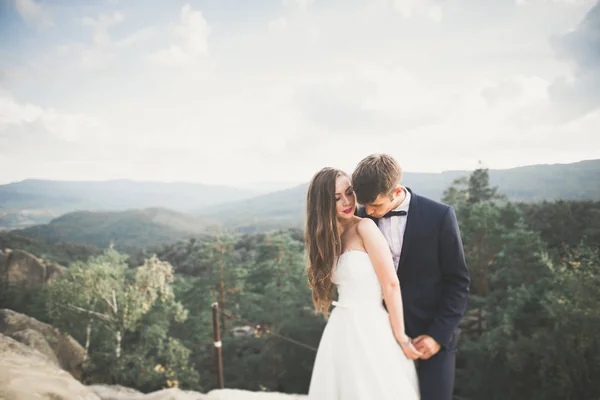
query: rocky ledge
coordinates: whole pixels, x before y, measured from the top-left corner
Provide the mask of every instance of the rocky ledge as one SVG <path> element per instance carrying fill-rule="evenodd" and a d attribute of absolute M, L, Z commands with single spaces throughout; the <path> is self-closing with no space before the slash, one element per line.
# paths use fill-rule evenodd
<path fill-rule="evenodd" d="M 145 394 L 132 389 L 120 386 L 97 385 L 85 386 L 76 379 L 83 360 L 83 349 L 73 338 L 59 332 L 51 326 L 19 313 L 6 309 L 0 311 L 0 400 L 24 400 L 37 399 L 60 400 L 295 400 L 306 399 L 306 396 L 264 392 L 252 392 L 232 389 L 214 390 L 206 394 L 173 388 Z"/>

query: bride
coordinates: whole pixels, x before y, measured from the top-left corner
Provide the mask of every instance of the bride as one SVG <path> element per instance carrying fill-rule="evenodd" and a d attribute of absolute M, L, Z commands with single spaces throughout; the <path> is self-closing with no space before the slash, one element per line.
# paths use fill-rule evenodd
<path fill-rule="evenodd" d="M 391 254 L 386 240 L 374 222 L 368 218 L 362 219 L 356 216 L 356 198 L 348 175 L 338 169 L 324 168 L 313 177 L 308 190 L 305 238 L 308 260 L 308 276 L 316 310 L 327 317 L 330 306 L 334 305 L 321 339 L 316 357 L 309 389 L 309 399 L 316 400 L 414 400 L 419 399 L 419 387 L 414 361 L 421 356 L 405 333 L 401 293 Z M 337 286 L 338 300 L 333 302 L 333 286 Z M 384 299 L 388 313 L 383 306 Z"/>

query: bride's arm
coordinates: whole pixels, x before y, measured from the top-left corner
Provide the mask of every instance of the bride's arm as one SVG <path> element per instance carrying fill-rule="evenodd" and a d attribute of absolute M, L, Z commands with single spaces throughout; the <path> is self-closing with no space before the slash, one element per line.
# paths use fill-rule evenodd
<path fill-rule="evenodd" d="M 386 239 L 372 220 L 365 218 L 358 222 L 357 231 L 362 240 L 364 245 L 373 265 L 379 281 L 382 287 L 383 295 L 388 312 L 390 321 L 395 338 L 401 346 L 406 356 L 411 359 L 419 358 L 421 354 L 414 347 L 410 342 L 410 338 L 405 334 L 405 330 L 402 301 L 399 281 L 393 264 L 393 260 Z"/>

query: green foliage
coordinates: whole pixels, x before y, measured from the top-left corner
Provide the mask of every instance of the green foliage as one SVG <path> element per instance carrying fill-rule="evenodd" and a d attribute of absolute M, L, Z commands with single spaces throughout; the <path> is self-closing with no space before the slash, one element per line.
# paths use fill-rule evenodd
<path fill-rule="evenodd" d="M 19 231 L 11 231 L 9 232 L 0 232 L 0 249 L 17 249 L 24 250 L 38 257 L 49 261 L 53 261 L 64 266 L 68 266 L 71 262 L 79 260 L 85 260 L 92 256 L 99 254 L 100 250 L 95 246 L 72 242 L 51 242 L 41 238 L 24 236 L 17 233 Z"/>
<path fill-rule="evenodd" d="M 284 336 L 299 337 L 313 347 L 317 346 L 323 324 L 322 320 L 312 314 L 311 296 L 307 284 L 303 254 L 303 243 L 294 239 L 288 234 L 265 235 L 263 242 L 258 244 L 254 262 L 250 267 L 244 286 L 243 301 L 240 305 L 240 313 L 261 324 L 261 328 Z M 263 367 L 263 380 L 262 385 L 272 390 L 280 390 L 305 392 L 308 387 L 314 353 L 307 349 L 290 343 L 271 335 L 265 335 L 261 351 Z M 302 365 L 311 367 L 305 370 Z"/>
<path fill-rule="evenodd" d="M 468 326 L 464 323 L 457 374 L 457 393 L 460 399 L 568 399 L 599 398 L 600 386 L 594 379 L 600 371 L 600 340 L 597 336 L 600 320 L 597 306 L 600 302 L 600 287 L 599 283 L 600 261 L 597 250 L 584 245 L 570 251 L 562 242 L 550 242 L 561 248 L 560 252 L 543 241 L 541 236 L 552 237 L 553 231 L 533 231 L 522 214 L 529 212 L 529 222 L 547 222 L 537 215 L 558 209 L 544 204 L 540 206 L 528 206 L 505 203 L 492 189 L 487 190 L 486 170 L 477 170 L 470 178 L 457 181 L 446 193 L 446 200 L 456 206 L 467 259 L 473 277 L 472 298 L 468 315 L 476 317 L 476 324 Z M 568 205 L 562 202 L 560 211 L 570 216 Z M 552 254 L 561 254 L 560 262 Z"/>
<path fill-rule="evenodd" d="M 600 247 L 600 201 L 569 201 L 559 200 L 552 202 L 545 201 L 533 204 L 521 203 L 517 205 L 522 211 L 527 224 L 533 229 L 539 232 L 546 243 L 559 254 L 569 247 L 577 246 L 582 243 L 588 246 Z"/>
<path fill-rule="evenodd" d="M 488 171 L 484 169 L 476 169 L 469 178 L 464 177 L 455 180 L 453 184 L 445 192 L 443 201 L 455 208 L 460 227 L 466 260 L 470 270 L 472 282 L 471 287 L 471 293 L 475 295 L 486 295 L 489 291 L 489 279 L 497 254 L 501 251 L 502 242 L 502 234 L 504 230 L 503 219 L 507 213 L 496 203 L 504 201 L 504 196 L 499 195 L 496 188 L 489 187 Z"/>
<path fill-rule="evenodd" d="M 11 233 L 11 242 L 36 247 L 45 254 L 68 260 L 69 272 L 47 289 L 16 304 L 7 290 L 0 292 L 0 301 L 27 310 L 71 333 L 83 345 L 91 328 L 86 382 L 120 383 L 146 392 L 175 385 L 206 391 L 216 388 L 216 373 L 213 350 L 211 305 L 217 300 L 231 318 L 220 314 L 225 387 L 306 393 L 316 353 L 310 349 L 284 339 L 288 337 L 312 348 L 317 347 L 326 321 L 314 314 L 306 277 L 303 249 L 303 231 L 293 230 L 240 234 L 276 224 L 279 217 L 294 218 L 301 214 L 302 187 L 289 190 L 277 209 L 269 207 L 278 197 L 268 197 L 257 203 L 247 202 L 248 208 L 236 206 L 250 224 L 232 225 L 235 235 L 216 231 L 140 249 L 151 242 L 136 234 L 117 237 L 143 244 L 127 258 L 110 249 L 83 262 L 85 252 L 69 251 L 44 242 L 29 242 Z M 444 193 L 444 200 L 456 210 L 472 282 L 468 314 L 463 323 L 457 365 L 456 398 L 466 400 L 493 399 L 600 399 L 600 345 L 597 333 L 600 329 L 600 253 L 600 204 L 596 201 L 557 201 L 532 204 L 511 202 L 492 185 L 501 182 L 499 172 L 479 168 L 469 176 L 443 175 L 452 184 Z M 527 168 L 516 171 L 531 186 L 514 195 L 518 183 L 500 186 L 510 199 L 527 197 L 546 186 L 565 189 L 553 194 L 573 193 L 571 186 L 554 185 L 558 176 Z M 589 164 L 580 163 L 574 173 L 587 175 Z M 99 236 L 107 244 L 106 227 L 101 221 L 91 221 L 102 226 Z M 277 218 L 261 222 L 266 209 Z M 40 308 L 47 303 L 49 314 L 44 317 Z M 135 233 L 148 227 L 132 224 Z M 545 182 L 536 183 L 534 178 L 544 175 Z M 597 186 L 588 190 L 593 196 Z M 84 234 L 76 229 L 71 234 Z"/>
<path fill-rule="evenodd" d="M 173 280 L 172 266 L 154 256 L 146 260 L 143 265 L 133 270 L 128 270 L 125 257 L 110 248 L 99 256 L 72 265 L 65 274 L 48 286 L 48 313 L 53 324 L 75 336 L 81 343 L 85 343 L 89 358 L 87 373 L 87 382 L 104 382 L 126 385 L 148 390 L 155 390 L 165 386 L 194 385 L 197 381 L 197 375 L 188 364 L 190 351 L 177 340 L 169 336 L 169 330 L 172 323 L 183 323 L 187 317 L 187 312 L 181 304 L 175 301 L 174 293 L 170 285 Z"/>
<path fill-rule="evenodd" d="M 29 316 L 46 323 L 50 322 L 47 312 L 46 302 L 47 296 L 47 290 L 43 287 L 39 287 L 29 288 L 22 285 L 12 284 L 7 284 L 5 277 L 0 276 L 0 309 L 9 309 Z"/>
<path fill-rule="evenodd" d="M 211 304 L 217 300 L 234 319 L 221 318 L 225 380 L 227 386 L 253 390 L 266 389 L 304 393 L 307 389 L 315 353 L 311 350 L 286 341 L 273 334 L 294 338 L 316 348 L 325 322 L 313 315 L 311 299 L 305 276 L 302 235 L 296 231 L 234 236 L 222 235 L 216 237 L 184 242 L 163 248 L 159 255 L 180 263 L 176 270 L 184 275 L 174 283 L 177 296 L 185 304 L 190 304 L 190 317 L 177 333 L 187 347 L 194 349 L 192 358 L 199 370 L 208 374 L 201 377 L 201 387 L 216 388 L 215 370 L 212 345 Z M 235 336 L 236 328 L 247 328 L 248 335 Z"/>
<path fill-rule="evenodd" d="M 597 253 L 581 247 L 560 265 L 554 266 L 539 256 L 537 260 L 538 273 L 527 279 L 517 275 L 504 279 L 513 283 L 506 288 L 498 289 L 486 308 L 488 329 L 479 339 L 464 343 L 462 350 L 468 366 L 461 379 L 461 387 L 467 398 L 506 399 L 530 399 L 567 400 L 599 398 L 600 384 L 596 378 L 600 372 L 600 339 L 597 334 L 600 324 L 600 313 L 597 308 L 600 301 L 600 258 Z M 512 260 L 519 259 L 515 253 Z"/>

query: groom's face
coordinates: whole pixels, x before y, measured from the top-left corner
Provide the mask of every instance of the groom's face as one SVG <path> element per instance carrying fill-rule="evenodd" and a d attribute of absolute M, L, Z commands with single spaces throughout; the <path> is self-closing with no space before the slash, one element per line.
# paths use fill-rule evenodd
<path fill-rule="evenodd" d="M 368 215 L 377 218 L 381 218 L 390 211 L 395 208 L 398 207 L 401 202 L 402 197 L 404 191 L 402 187 L 398 187 L 391 193 L 380 193 L 375 200 L 369 203 L 364 204 L 365 210 Z"/>

